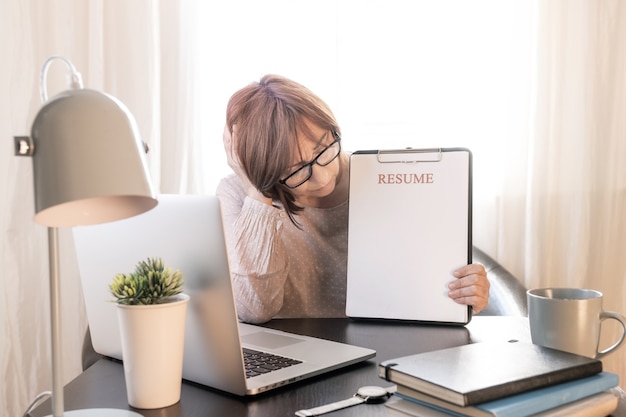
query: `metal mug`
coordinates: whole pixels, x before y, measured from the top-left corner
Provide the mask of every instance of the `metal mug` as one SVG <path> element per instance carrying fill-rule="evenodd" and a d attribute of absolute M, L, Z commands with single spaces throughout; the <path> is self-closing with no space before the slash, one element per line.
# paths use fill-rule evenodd
<path fill-rule="evenodd" d="M 624 342 L 626 334 L 626 318 L 617 312 L 603 311 L 602 302 L 603 293 L 595 290 L 572 288 L 541 288 L 527 290 L 528 313 L 532 342 L 538 345 L 574 353 L 584 356 L 598 359 L 617 349 Z M 622 329 L 621 336 L 618 341 L 606 349 L 599 351 L 600 337 L 602 322 L 607 319 L 613 319 L 621 323 Z"/>

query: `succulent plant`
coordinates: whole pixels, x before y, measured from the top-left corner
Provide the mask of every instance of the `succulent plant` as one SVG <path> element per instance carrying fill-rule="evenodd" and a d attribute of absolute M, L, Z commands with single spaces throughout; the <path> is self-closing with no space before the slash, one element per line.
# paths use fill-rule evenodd
<path fill-rule="evenodd" d="M 147 258 L 147 260 L 139 262 L 133 272 L 129 274 L 120 273 L 115 276 L 109 287 L 111 294 L 115 297 L 115 301 L 120 304 L 131 305 L 142 305 L 159 304 L 167 301 L 168 298 L 181 293 L 183 286 L 183 274 L 179 271 L 172 272 L 170 268 L 165 267 L 161 258 Z"/>

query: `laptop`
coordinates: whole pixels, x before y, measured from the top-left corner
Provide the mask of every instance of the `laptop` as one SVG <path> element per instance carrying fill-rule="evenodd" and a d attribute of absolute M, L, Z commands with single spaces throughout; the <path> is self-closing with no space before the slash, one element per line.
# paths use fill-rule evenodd
<path fill-rule="evenodd" d="M 184 292 L 190 296 L 187 315 L 183 372 L 184 379 L 237 395 L 254 395 L 307 378 L 373 358 L 376 352 L 371 349 L 295 334 L 238 322 L 230 275 L 219 202 L 215 195 L 159 195 L 159 204 L 154 209 L 135 217 L 101 225 L 74 227 L 72 231 L 94 351 L 123 361 L 116 307 L 108 287 L 116 273 L 130 273 L 138 262 L 149 257 L 161 257 L 167 267 L 183 272 L 185 283 Z M 245 368 L 244 356 L 250 356 L 250 351 L 268 353 L 286 358 L 287 366 L 264 374 Z"/>

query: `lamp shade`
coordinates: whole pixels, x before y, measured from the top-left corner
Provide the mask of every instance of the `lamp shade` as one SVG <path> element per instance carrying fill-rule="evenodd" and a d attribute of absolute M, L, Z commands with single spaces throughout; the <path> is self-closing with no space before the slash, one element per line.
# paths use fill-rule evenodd
<path fill-rule="evenodd" d="M 50 227 L 62 227 L 98 224 L 134 216 L 152 208 L 157 205 L 156 195 L 150 182 L 145 153 L 134 119 L 125 106 L 112 96 L 88 89 L 77 89 L 66 91 L 54 97 L 41 108 L 32 125 L 33 161 L 35 200 L 35 222 Z"/>

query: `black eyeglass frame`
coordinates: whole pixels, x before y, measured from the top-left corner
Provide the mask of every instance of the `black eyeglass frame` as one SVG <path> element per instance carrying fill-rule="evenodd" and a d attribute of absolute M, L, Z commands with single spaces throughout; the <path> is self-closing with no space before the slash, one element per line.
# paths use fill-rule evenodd
<path fill-rule="evenodd" d="M 313 166 L 316 164 L 323 167 L 328 165 L 334 161 L 338 157 L 341 152 L 341 138 L 336 131 L 331 131 L 335 140 L 325 147 L 314 159 L 307 163 L 303 165 L 299 168 L 284 178 L 279 180 L 279 183 L 287 187 L 287 188 L 294 189 L 300 186 L 306 182 L 312 177 L 313 173 Z M 334 157 L 324 164 L 319 163 L 319 158 L 333 146 L 336 144 L 340 145 L 336 155 Z M 307 177 L 296 185 L 291 185 L 287 184 L 287 181 L 305 169 L 308 169 L 309 173 Z"/>

